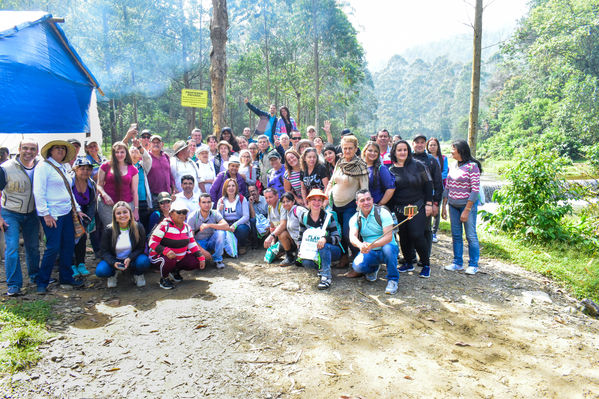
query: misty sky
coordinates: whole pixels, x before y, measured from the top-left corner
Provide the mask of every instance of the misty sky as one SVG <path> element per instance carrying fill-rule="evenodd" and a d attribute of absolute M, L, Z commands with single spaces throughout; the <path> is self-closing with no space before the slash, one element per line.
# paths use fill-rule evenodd
<path fill-rule="evenodd" d="M 354 11 L 347 10 L 351 21 L 358 32 L 358 37 L 365 50 L 369 68 L 374 71 L 382 69 L 390 57 L 416 45 L 441 40 L 458 34 L 472 33 L 470 25 L 474 17 L 474 0 L 347 0 Z M 485 10 L 483 17 L 483 30 L 499 30 L 512 25 L 528 11 L 527 0 L 484 0 Z"/>

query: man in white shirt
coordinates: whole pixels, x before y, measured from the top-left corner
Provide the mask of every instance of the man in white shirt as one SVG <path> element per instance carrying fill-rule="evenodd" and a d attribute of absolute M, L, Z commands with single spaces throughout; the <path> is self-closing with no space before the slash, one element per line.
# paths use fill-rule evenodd
<path fill-rule="evenodd" d="M 198 176 L 198 166 L 194 161 L 190 159 L 189 148 L 188 143 L 182 140 L 176 142 L 173 147 L 175 156 L 170 159 L 170 165 L 171 173 L 175 181 L 177 192 L 181 192 L 182 188 L 181 184 L 183 176 L 190 175 L 194 178 L 195 184 L 193 188 L 194 195 L 199 196 L 200 192 L 200 188 L 197 182 L 199 181 Z"/>
<path fill-rule="evenodd" d="M 196 186 L 194 177 L 190 175 L 183 175 L 181 179 L 180 185 L 183 190 L 175 195 L 175 201 L 183 203 L 188 210 L 188 215 L 198 209 L 199 209 L 199 194 L 196 195 L 194 192 L 194 187 Z"/>

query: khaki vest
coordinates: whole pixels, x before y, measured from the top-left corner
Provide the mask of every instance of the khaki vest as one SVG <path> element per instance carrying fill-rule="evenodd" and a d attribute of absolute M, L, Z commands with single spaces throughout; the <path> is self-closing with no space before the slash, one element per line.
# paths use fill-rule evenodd
<path fill-rule="evenodd" d="M 35 210 L 35 205 L 32 187 L 32 182 L 20 163 L 16 159 L 12 159 L 2 164 L 6 177 L 6 185 L 2 192 L 2 207 L 13 212 L 24 214 L 29 213 Z"/>

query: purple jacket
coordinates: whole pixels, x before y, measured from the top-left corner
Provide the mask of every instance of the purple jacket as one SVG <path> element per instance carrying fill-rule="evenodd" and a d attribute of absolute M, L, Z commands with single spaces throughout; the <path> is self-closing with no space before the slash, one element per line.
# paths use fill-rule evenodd
<path fill-rule="evenodd" d="M 218 173 L 210 189 L 210 193 L 213 203 L 213 205 L 215 208 L 218 201 L 222 196 L 223 185 L 226 180 L 231 177 L 228 171 Z M 237 177 L 236 177 L 239 189 L 239 193 L 248 199 L 248 190 L 246 185 L 245 180 L 241 175 L 237 174 Z"/>

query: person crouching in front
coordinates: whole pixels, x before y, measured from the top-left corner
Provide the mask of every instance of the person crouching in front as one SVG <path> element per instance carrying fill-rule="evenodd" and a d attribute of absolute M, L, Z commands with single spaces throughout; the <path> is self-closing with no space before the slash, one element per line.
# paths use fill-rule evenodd
<path fill-rule="evenodd" d="M 205 258 L 202 254 L 194 238 L 192 230 L 185 221 L 188 211 L 182 203 L 174 201 L 171 205 L 169 216 L 162 221 L 153 231 L 150 237 L 149 244 L 151 262 L 158 265 L 161 273 L 160 287 L 164 289 L 172 289 L 175 287 L 174 282 L 181 282 L 183 279 L 180 274 L 180 270 L 192 270 L 205 268 Z"/>

